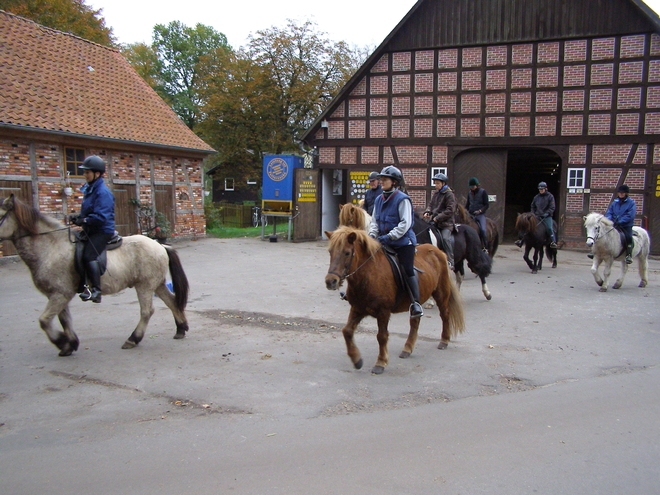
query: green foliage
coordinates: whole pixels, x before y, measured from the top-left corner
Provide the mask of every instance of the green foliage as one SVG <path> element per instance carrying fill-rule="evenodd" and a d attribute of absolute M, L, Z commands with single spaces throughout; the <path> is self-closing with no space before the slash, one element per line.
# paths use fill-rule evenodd
<path fill-rule="evenodd" d="M 171 233 L 171 224 L 165 215 L 161 212 L 157 211 L 155 207 L 147 203 L 143 203 L 136 199 L 129 199 L 129 203 L 135 207 L 138 219 L 138 226 L 139 232 L 144 234 L 152 238 L 167 238 Z"/>
<path fill-rule="evenodd" d="M 152 47 L 144 43 L 134 43 L 120 46 L 120 50 L 122 54 L 141 77 L 154 89 L 158 92 L 162 92 L 162 84 L 158 70 L 158 56 Z"/>
<path fill-rule="evenodd" d="M 101 14 L 102 9 L 95 10 L 91 7 L 85 4 L 84 0 L 0 0 L 0 9 L 25 17 L 45 26 L 73 34 L 82 38 L 107 46 L 114 46 L 116 41 L 112 32 L 112 28 L 107 27 Z"/>

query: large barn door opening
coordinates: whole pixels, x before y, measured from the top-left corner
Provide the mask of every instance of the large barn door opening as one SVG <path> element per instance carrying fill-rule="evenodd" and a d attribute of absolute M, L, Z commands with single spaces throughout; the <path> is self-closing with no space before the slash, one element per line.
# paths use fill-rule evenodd
<path fill-rule="evenodd" d="M 482 187 L 487 191 L 490 201 L 486 215 L 497 223 L 500 234 L 502 236 L 505 214 L 506 188 L 507 172 L 506 168 L 507 160 L 507 149 L 469 149 L 458 154 L 453 160 L 453 178 L 450 184 L 455 193 L 459 203 L 465 205 L 469 189 L 468 182 L 471 177 L 477 177 Z"/>
<path fill-rule="evenodd" d="M 563 197 L 561 185 L 562 169 L 562 158 L 553 150 L 542 148 L 512 148 L 508 149 L 507 170 L 506 197 L 506 211 L 504 225 L 504 233 L 506 241 L 514 240 L 517 236 L 515 229 L 516 216 L 520 213 L 531 211 L 531 203 L 534 197 L 538 192 L 538 185 L 541 181 L 548 183 L 548 189 L 554 196 L 556 203 L 556 208 L 554 217 L 560 228 L 559 236 L 561 240 L 562 232 L 561 212 L 564 212 L 562 203 Z"/>

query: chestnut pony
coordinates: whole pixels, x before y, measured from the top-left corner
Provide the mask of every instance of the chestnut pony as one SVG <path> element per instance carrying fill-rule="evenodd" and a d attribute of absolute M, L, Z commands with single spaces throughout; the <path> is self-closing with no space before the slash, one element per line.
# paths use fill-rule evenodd
<path fill-rule="evenodd" d="M 348 355 L 356 369 L 360 369 L 363 364 L 360 352 L 354 342 L 353 335 L 359 323 L 368 315 L 377 319 L 379 352 L 377 361 L 371 371 L 375 374 L 382 374 L 388 363 L 388 323 L 392 313 L 408 312 L 411 302 L 407 293 L 399 295 L 392 269 L 379 243 L 361 230 L 342 226 L 333 232 L 324 232 L 329 239 L 330 264 L 325 280 L 327 290 L 337 290 L 343 281 L 347 281 L 346 297 L 351 306 L 347 322 L 342 331 L 346 343 Z M 429 244 L 417 246 L 415 265 L 420 270 L 419 275 L 420 300 L 424 301 L 432 296 L 437 303 L 443 326 L 439 349 L 445 349 L 452 338 L 464 330 L 464 314 L 459 292 L 447 263 L 446 255 L 437 248 Z M 410 356 L 416 343 L 420 318 L 412 318 L 410 322 L 410 329 L 408 338 L 399 357 L 406 358 Z"/>
<path fill-rule="evenodd" d="M 339 225 L 348 226 L 358 229 L 368 231 L 371 220 L 371 216 L 361 207 L 352 203 L 348 203 L 340 206 Z"/>
<path fill-rule="evenodd" d="M 59 356 L 68 356 L 78 349 L 79 339 L 73 330 L 69 303 L 76 294 L 79 278 L 74 266 L 74 245 L 70 229 L 58 221 L 21 202 L 12 195 L 4 201 L 0 200 L 0 240 L 12 240 L 19 255 L 30 270 L 34 284 L 49 300 L 39 319 L 40 326 L 54 345 L 60 349 Z M 175 339 L 184 338 L 188 325 L 184 312 L 186 306 L 189 286 L 178 256 L 174 249 L 142 235 L 123 237 L 122 247 L 107 252 L 107 270 L 101 279 L 103 295 L 116 293 L 128 287 L 135 287 L 140 305 L 140 320 L 134 331 L 123 344 L 122 349 L 134 348 L 141 341 L 150 318 L 153 313 L 153 294 L 158 295 L 172 312 L 176 323 Z M 174 294 L 166 287 L 166 275 L 168 268 L 172 276 Z M 62 333 L 52 327 L 52 321 L 56 314 L 63 329 Z"/>

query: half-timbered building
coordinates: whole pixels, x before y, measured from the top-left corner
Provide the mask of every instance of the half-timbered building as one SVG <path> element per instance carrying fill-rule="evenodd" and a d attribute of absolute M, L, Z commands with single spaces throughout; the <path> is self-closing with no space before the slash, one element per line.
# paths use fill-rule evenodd
<path fill-rule="evenodd" d="M 547 182 L 556 199 L 560 241 L 567 247 L 584 247 L 582 216 L 591 211 L 603 212 L 614 198 L 617 185 L 627 184 L 638 206 L 637 224 L 647 225 L 655 242 L 653 252 L 660 253 L 660 18 L 639 0 L 420 0 L 394 29 L 304 135 L 303 140 L 318 151 L 317 162 L 322 178 L 323 205 L 322 228 L 333 229 L 337 202 L 358 201 L 363 194 L 366 174 L 391 163 L 401 168 L 416 209 L 427 205 L 432 191 L 431 178 L 436 171 L 445 171 L 458 197 L 466 197 L 469 177 L 477 176 L 490 197 L 489 215 L 496 220 L 505 237 L 514 235 L 513 228 L 517 214 L 528 210 L 540 180 Z"/>

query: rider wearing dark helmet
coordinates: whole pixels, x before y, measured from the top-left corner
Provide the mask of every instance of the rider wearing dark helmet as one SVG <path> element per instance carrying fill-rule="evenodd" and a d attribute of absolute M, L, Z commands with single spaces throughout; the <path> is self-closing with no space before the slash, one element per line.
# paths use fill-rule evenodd
<path fill-rule="evenodd" d="M 382 189 L 379 182 L 377 172 L 371 172 L 368 177 L 367 182 L 369 188 L 366 192 L 363 207 L 369 215 L 372 215 L 375 202 L 375 199 L 382 193 Z"/>
<path fill-rule="evenodd" d="M 444 173 L 439 173 L 433 176 L 432 180 L 436 189 L 426 210 L 423 216 L 439 229 L 443 240 L 444 250 L 447 256 L 448 262 L 452 270 L 454 265 L 453 244 L 453 238 L 452 233 L 454 229 L 454 220 L 457 204 L 454 193 L 448 185 L 448 178 Z"/>
<path fill-rule="evenodd" d="M 487 250 L 488 242 L 486 230 L 486 220 L 485 213 L 489 206 L 488 194 L 480 185 L 479 180 L 475 177 L 471 177 L 468 182 L 468 185 L 470 190 L 467 195 L 466 208 L 479 227 L 479 236 L 481 240 L 483 250 Z"/>
<path fill-rule="evenodd" d="M 557 247 L 553 223 L 553 215 L 556 207 L 554 196 L 548 191 L 546 182 L 541 182 L 537 185 L 539 192 L 533 199 L 531 206 L 531 211 L 546 227 L 546 229 L 550 236 L 550 242 L 549 247 L 556 249 Z M 522 241 L 520 240 L 515 243 L 520 247 L 522 245 Z"/>
<path fill-rule="evenodd" d="M 617 197 L 611 204 L 606 212 L 605 217 L 612 221 L 617 229 L 623 232 L 625 236 L 627 253 L 624 261 L 628 264 L 632 264 L 633 234 L 632 227 L 633 229 L 634 221 L 636 214 L 636 204 L 633 199 L 629 197 L 629 187 L 625 184 L 618 187 L 617 192 Z"/>
<path fill-rule="evenodd" d="M 114 213 L 114 196 L 104 182 L 102 177 L 105 172 L 105 162 L 99 156 L 93 155 L 86 158 L 79 168 L 83 170 L 86 183 L 80 190 L 84 193 L 80 215 L 70 217 L 71 223 L 81 227 L 88 237 L 83 253 L 83 264 L 89 288 L 79 295 L 83 301 L 101 302 L 101 286 L 100 281 L 101 273 L 98 258 L 105 250 L 108 242 L 113 236 L 115 232 Z"/>
<path fill-rule="evenodd" d="M 369 235 L 379 241 L 382 245 L 391 247 L 397 254 L 399 261 L 405 272 L 408 286 L 412 295 L 413 302 L 410 307 L 410 317 L 415 319 L 424 315 L 420 301 L 418 278 L 414 268 L 415 247 L 417 243 L 416 237 L 412 229 L 413 223 L 413 211 L 411 198 L 399 189 L 403 181 L 403 176 L 400 170 L 393 166 L 384 167 L 378 176 L 381 182 L 382 194 L 377 197 L 374 206 L 372 219 L 369 228 Z"/>

